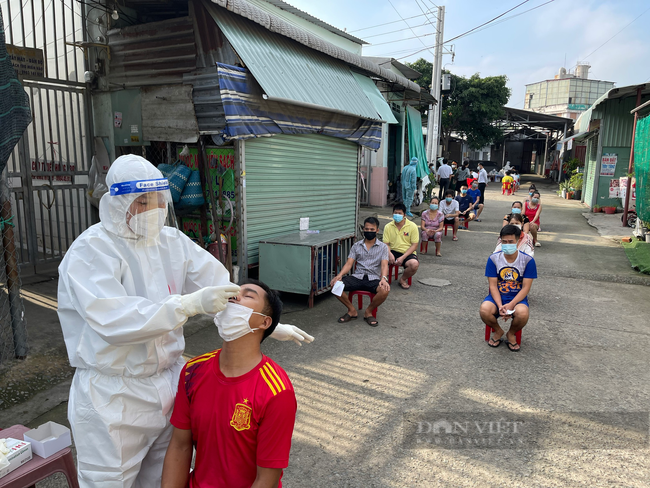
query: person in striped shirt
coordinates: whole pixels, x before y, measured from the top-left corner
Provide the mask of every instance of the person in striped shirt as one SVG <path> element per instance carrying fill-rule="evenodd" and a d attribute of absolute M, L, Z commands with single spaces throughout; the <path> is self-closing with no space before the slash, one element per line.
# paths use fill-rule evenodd
<path fill-rule="evenodd" d="M 297 407 L 294 389 L 285 371 L 261 352 L 260 343 L 273 332 L 280 319 L 282 304 L 277 294 L 262 282 L 251 280 L 241 286 L 240 295 L 230 299 L 227 307 L 214 318 L 223 342 L 222 349 L 198 357 L 188 362 L 182 370 L 171 421 L 174 430 L 164 462 L 162 481 L 162 488 L 196 488 L 204 486 L 231 488 L 280 488 L 283 470 L 288 464 Z M 195 468 L 190 474 L 193 446 L 196 450 Z"/>

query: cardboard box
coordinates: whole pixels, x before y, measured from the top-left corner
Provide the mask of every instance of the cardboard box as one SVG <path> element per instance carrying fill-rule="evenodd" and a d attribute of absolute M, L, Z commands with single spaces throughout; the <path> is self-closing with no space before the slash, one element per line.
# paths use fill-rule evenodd
<path fill-rule="evenodd" d="M 33 452 L 41 457 L 46 458 L 71 445 L 71 437 L 70 430 L 66 427 L 51 421 L 24 433 L 24 439 L 31 443 Z"/>
<path fill-rule="evenodd" d="M 0 471 L 0 479 L 32 459 L 32 451 L 30 443 L 26 441 L 9 438 L 6 439 L 6 444 L 10 451 L 6 456 L 9 463 L 9 465 Z"/>

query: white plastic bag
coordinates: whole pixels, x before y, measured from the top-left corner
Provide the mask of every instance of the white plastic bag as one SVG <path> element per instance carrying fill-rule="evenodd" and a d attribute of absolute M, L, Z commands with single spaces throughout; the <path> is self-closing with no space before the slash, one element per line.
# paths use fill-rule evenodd
<path fill-rule="evenodd" d="M 101 198 L 108 190 L 106 182 L 106 176 L 96 156 L 93 156 L 91 166 L 88 177 L 88 186 L 86 192 L 86 196 L 89 202 L 95 207 L 99 208 L 99 202 Z"/>

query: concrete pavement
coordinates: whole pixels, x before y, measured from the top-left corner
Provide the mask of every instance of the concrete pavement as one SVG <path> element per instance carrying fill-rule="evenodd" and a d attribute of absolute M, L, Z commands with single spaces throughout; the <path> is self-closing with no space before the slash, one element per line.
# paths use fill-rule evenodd
<path fill-rule="evenodd" d="M 632 271 L 621 246 L 603 237 L 581 216 L 585 209 L 579 203 L 558 198 L 551 187 L 535 178 L 543 200 L 541 248 L 535 249 L 539 275 L 530 293 L 531 321 L 523 331 L 522 352 L 512 353 L 504 346 L 493 350 L 485 344 L 478 307 L 488 291 L 484 271 L 488 255 L 493 251 L 504 214 L 516 198 L 501 196 L 497 185 L 489 185 L 483 222 L 470 224 L 470 231 L 459 231 L 459 242 L 452 242 L 451 233 L 443 239 L 441 259 L 430 253 L 421 257 L 421 266 L 410 291 L 394 287 L 378 314 L 380 326 L 373 329 L 360 320 L 345 325 L 335 321 L 345 310 L 330 294 L 317 298 L 314 309 L 307 309 L 305 297 L 285 296 L 284 322 L 295 324 L 316 337 L 315 343 L 303 347 L 267 340 L 263 351 L 287 370 L 298 395 L 298 412 L 290 465 L 283 476 L 284 487 L 404 487 L 409 486 L 544 487 L 649 486 L 648 432 L 638 440 L 636 430 L 593 420 L 587 412 L 646 412 L 650 396 L 647 366 L 650 279 Z M 504 449 L 408 449 L 403 443 L 405 429 L 411 428 L 404 414 L 422 414 L 434 420 L 450 413 L 470 412 L 478 419 L 508 418 L 519 415 L 548 424 L 550 429 L 531 441 L 534 448 Z M 628 449 L 602 450 L 603 444 L 585 442 L 576 448 L 582 434 L 570 430 L 559 435 L 554 429 L 567 420 L 613 437 L 629 436 L 640 441 Z M 195 356 L 219 347 L 218 331 L 205 320 L 186 330 L 188 356 Z M 449 280 L 452 285 L 437 289 L 417 282 L 425 277 Z M 44 413 L 64 423 L 65 403 Z M 29 400 L 12 407 L 12 412 L 28 411 Z M 377 210 L 384 223 L 391 217 L 390 209 Z M 5 411 L 0 411 L 0 428 L 9 424 Z M 534 180 L 523 175 L 522 189 Z M 44 486 L 65 486 L 54 479 Z"/>

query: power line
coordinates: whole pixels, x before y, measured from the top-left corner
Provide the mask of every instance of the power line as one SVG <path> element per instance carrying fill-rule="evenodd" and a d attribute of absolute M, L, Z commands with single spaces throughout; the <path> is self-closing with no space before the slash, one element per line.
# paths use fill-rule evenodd
<path fill-rule="evenodd" d="M 629 26 L 650 10 L 650 8 L 648 8 L 620 30 L 606 41 L 589 54 L 588 55 L 583 57 L 582 59 L 583 59 L 587 58 L 593 54 L 601 48 L 618 35 L 622 32 Z M 577 66 L 577 64 L 573 66 Z"/>
<path fill-rule="evenodd" d="M 396 23 L 399 23 L 403 21 L 421 17 L 424 15 L 420 14 L 419 14 L 414 16 L 405 18 L 405 19 L 393 21 L 376 25 L 362 28 L 348 31 L 348 33 L 357 32 L 364 30 L 373 29 L 371 28 L 379 27 Z"/>
<path fill-rule="evenodd" d="M 450 42 L 466 35 L 494 21 L 512 11 L 531 0 L 524 0 L 524 1 L 512 8 L 508 10 L 488 21 L 474 28 L 469 30 L 462 34 L 448 40 L 443 43 Z"/>
<path fill-rule="evenodd" d="M 525 11 L 505 18 L 497 22 L 486 25 L 487 23 L 482 24 L 482 27 L 480 26 L 471 30 L 460 36 L 456 36 L 456 37 L 444 42 L 445 44 L 453 40 L 460 38 L 461 36 L 465 36 L 482 31 L 506 21 L 519 16 L 553 2 L 556 0 L 549 0 L 544 3 L 529 9 Z M 409 57 L 419 53 L 426 49 L 422 49 L 396 59 L 401 59 Z M 393 54 L 397 54 L 406 50 L 398 51 Z M 430 48 L 434 48 L 436 46 L 430 46 Z M 498 16 L 497 18 L 502 16 L 502 15 Z M 510 11 L 514 9 L 510 9 Z"/>
<path fill-rule="evenodd" d="M 404 28 L 379 34 L 375 34 L 367 36 L 364 35 L 364 40 L 369 38 L 382 36 L 390 34 L 404 31 L 409 29 L 409 27 L 405 28 Z M 415 28 L 422 27 L 428 25 L 429 25 L 429 21 L 424 23 L 413 27 Z"/>
<path fill-rule="evenodd" d="M 416 36 L 406 38 L 388 41 L 380 43 L 372 44 L 369 45 L 369 47 L 381 46 L 382 45 L 388 44 L 392 44 L 409 40 L 416 39 L 416 38 L 421 40 L 420 41 L 425 45 L 425 48 L 420 51 L 428 50 L 436 46 L 428 47 L 424 43 L 421 39 L 423 37 L 427 37 L 431 35 L 435 35 L 437 33 L 435 32 L 431 32 L 433 33 L 428 33 L 420 35 L 414 35 Z"/>
<path fill-rule="evenodd" d="M 404 20 L 399 12 L 394 5 L 391 0 L 388 0 L 388 1 L 398 15 L 404 22 L 409 28 L 411 31 L 418 39 L 423 46 L 425 46 L 425 50 L 429 50 L 430 53 L 433 54 L 430 50 L 430 48 L 427 48 L 425 43 L 419 37 L 406 21 L 407 20 Z"/>

